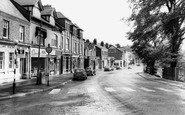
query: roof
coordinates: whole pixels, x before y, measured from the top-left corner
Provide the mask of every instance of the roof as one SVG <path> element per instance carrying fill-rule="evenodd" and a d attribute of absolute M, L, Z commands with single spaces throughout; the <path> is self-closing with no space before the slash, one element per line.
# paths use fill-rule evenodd
<path fill-rule="evenodd" d="M 132 52 L 131 48 L 129 47 L 131 46 L 126 46 L 118 48 L 122 51 L 127 51 Z"/>
<path fill-rule="evenodd" d="M 98 44 L 96 46 L 101 49 L 105 50 L 109 50 L 108 49 Z"/>
<path fill-rule="evenodd" d="M 65 16 L 60 12 L 55 13 L 57 14 L 57 18 L 60 19 L 66 19 L 70 21 L 72 21 L 70 19 Z"/>
<path fill-rule="evenodd" d="M 27 5 L 34 5 L 40 0 L 13 0 L 15 1 L 21 5 L 24 5 L 22 6 Z"/>
<path fill-rule="evenodd" d="M 0 11 L 4 12 L 15 17 L 16 17 L 25 21 L 29 21 L 23 16 L 25 15 L 21 14 L 23 13 L 18 10 L 20 9 L 17 9 L 17 4 L 16 3 L 9 0 L 1 0 L 0 7 Z"/>
<path fill-rule="evenodd" d="M 54 11 L 55 9 L 50 6 L 52 5 L 47 5 L 43 6 L 44 8 L 43 12 L 42 10 L 41 13 L 43 15 L 51 15 Z"/>
<path fill-rule="evenodd" d="M 112 45 L 108 48 L 110 49 L 114 48 L 115 49 L 116 49 L 121 52 L 124 52 L 124 50 L 122 50 Z M 111 48 L 111 47 L 112 47 L 113 48 Z"/>

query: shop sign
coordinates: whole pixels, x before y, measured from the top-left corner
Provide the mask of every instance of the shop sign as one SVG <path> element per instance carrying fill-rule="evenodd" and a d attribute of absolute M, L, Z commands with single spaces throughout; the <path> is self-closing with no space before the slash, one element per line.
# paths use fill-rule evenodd
<path fill-rule="evenodd" d="M 38 57 L 38 48 L 31 48 L 31 57 Z M 47 53 L 45 50 L 46 49 L 40 49 L 40 57 L 46 57 Z"/>
<path fill-rule="evenodd" d="M 31 48 L 31 57 L 38 57 L 38 48 Z M 40 49 L 40 57 L 47 57 L 48 53 L 47 54 L 46 49 Z M 52 55 L 56 55 L 56 51 L 55 50 L 51 50 L 53 51 L 49 54 Z"/>

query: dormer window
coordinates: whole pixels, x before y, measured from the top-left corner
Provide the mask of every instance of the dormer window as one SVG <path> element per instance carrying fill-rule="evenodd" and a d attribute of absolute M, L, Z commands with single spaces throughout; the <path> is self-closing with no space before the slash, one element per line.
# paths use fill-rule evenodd
<path fill-rule="evenodd" d="M 50 16 L 42 16 L 42 18 L 48 22 L 50 21 Z"/>
<path fill-rule="evenodd" d="M 25 6 L 24 8 L 29 11 L 30 11 L 32 15 L 33 12 L 33 7 L 31 6 Z"/>

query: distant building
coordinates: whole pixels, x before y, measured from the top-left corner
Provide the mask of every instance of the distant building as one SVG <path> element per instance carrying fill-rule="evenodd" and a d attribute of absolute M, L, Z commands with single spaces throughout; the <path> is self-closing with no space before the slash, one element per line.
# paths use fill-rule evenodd
<path fill-rule="evenodd" d="M 108 57 L 108 49 L 98 44 L 97 46 L 96 44 L 96 53 L 97 61 L 96 68 L 98 69 L 102 69 L 106 66 L 109 66 L 110 62 L 109 58 Z"/>
<path fill-rule="evenodd" d="M 109 57 L 113 57 L 114 59 L 114 65 L 117 66 L 124 67 L 125 65 L 125 53 L 124 49 L 123 51 L 119 49 L 114 46 L 110 46 L 108 51 L 108 55 Z"/>

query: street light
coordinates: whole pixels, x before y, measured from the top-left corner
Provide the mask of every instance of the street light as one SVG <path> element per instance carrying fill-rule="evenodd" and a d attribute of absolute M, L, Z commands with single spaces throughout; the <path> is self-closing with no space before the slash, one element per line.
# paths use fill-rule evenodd
<path fill-rule="evenodd" d="M 15 53 L 14 58 L 15 56 L 14 63 L 14 78 L 13 82 L 12 93 L 15 94 L 16 93 L 15 89 L 16 91 L 16 82 L 15 75 L 16 77 L 16 72 L 17 58 L 17 46 L 18 42 L 16 40 L 14 43 Z"/>

